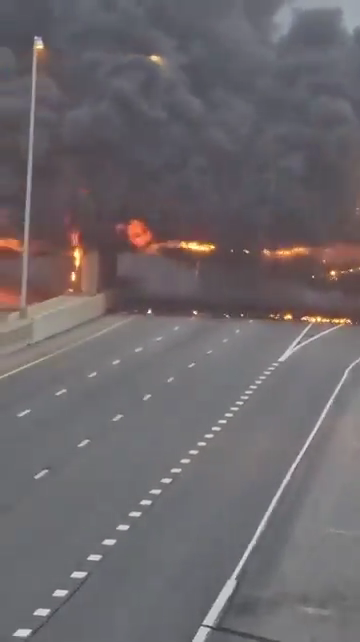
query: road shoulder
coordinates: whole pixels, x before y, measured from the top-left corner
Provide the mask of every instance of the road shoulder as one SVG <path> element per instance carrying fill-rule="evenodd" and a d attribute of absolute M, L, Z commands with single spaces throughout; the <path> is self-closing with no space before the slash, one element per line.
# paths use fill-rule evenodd
<path fill-rule="evenodd" d="M 259 547 L 255 552 L 225 614 L 218 625 L 221 630 L 209 636 L 209 642 L 234 642 L 240 639 L 267 640 L 271 642 L 341 642 L 352 642 L 357 639 L 360 628 L 358 556 L 360 552 L 360 469 L 358 465 L 360 442 L 360 428 L 358 419 L 360 411 L 360 396 L 357 392 L 346 409 L 325 423 L 319 437 L 277 512 Z M 353 389 L 354 381 L 348 387 Z"/>

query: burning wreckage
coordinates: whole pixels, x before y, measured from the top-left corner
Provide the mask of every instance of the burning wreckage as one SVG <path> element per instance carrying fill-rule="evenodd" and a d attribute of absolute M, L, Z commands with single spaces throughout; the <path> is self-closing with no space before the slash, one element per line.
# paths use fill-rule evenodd
<path fill-rule="evenodd" d="M 360 242 L 360 32 L 346 30 L 340 10 L 317 10 L 295 12 L 290 26 L 281 25 L 283 0 L 98 0 L 84 1 L 40 0 L 23 5 L 22 0 L 3 0 L 0 9 L 0 210 L 20 232 L 24 194 L 32 42 L 34 33 L 41 33 L 46 47 L 38 67 L 32 212 L 32 235 L 49 241 L 63 237 L 69 240 L 73 261 L 68 288 L 76 290 L 84 251 L 89 245 L 98 247 L 103 255 L 120 254 L 117 263 L 123 293 L 126 281 L 129 296 L 163 298 L 167 292 L 184 304 L 185 297 L 214 308 L 285 316 L 289 314 L 339 318 L 360 316 L 358 300 L 358 268 L 360 261 L 355 245 Z"/>

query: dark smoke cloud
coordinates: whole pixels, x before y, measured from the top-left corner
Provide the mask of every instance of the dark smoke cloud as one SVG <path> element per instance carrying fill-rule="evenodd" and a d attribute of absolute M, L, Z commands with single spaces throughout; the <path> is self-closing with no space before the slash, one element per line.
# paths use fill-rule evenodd
<path fill-rule="evenodd" d="M 39 66 L 33 209 L 35 224 L 48 234 L 57 235 L 69 213 L 89 229 L 100 221 L 118 221 L 141 216 L 171 236 L 198 234 L 226 239 L 237 238 L 262 242 L 323 241 L 350 233 L 357 202 L 360 138 L 360 34 L 345 31 L 340 10 L 316 10 L 296 14 L 288 34 L 276 39 L 276 18 L 282 0 L 70 0 L 2 0 L 0 10 L 0 206 L 12 212 L 13 220 L 20 220 L 24 196 L 32 36 L 42 34 L 48 49 Z M 151 56 L 160 56 L 165 64 L 159 65 Z"/>

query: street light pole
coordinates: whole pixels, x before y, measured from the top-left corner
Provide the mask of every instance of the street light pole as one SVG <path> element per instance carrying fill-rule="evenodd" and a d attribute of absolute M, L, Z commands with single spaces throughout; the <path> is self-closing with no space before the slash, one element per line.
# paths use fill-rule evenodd
<path fill-rule="evenodd" d="M 38 52 L 44 48 L 43 40 L 39 37 L 35 36 L 33 44 L 32 69 L 31 94 L 30 117 L 28 148 L 27 171 L 25 208 L 24 215 L 24 229 L 23 242 L 22 265 L 20 304 L 20 315 L 23 319 L 27 317 L 27 301 L 28 279 L 29 253 L 29 238 L 30 228 L 31 206 L 32 186 L 33 164 L 34 135 L 35 123 L 36 97 L 37 75 L 37 66 Z"/>

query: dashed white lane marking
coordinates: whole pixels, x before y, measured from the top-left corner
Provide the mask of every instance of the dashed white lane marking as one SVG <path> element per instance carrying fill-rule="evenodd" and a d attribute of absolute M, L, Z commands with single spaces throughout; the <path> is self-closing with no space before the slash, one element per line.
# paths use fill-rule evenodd
<path fill-rule="evenodd" d="M 199 451 L 197 450 L 190 450 L 189 453 L 191 455 L 195 455 L 199 454 Z"/>
<path fill-rule="evenodd" d="M 188 368 L 192 368 L 196 365 L 195 362 L 193 362 L 189 364 L 188 367 Z"/>
<path fill-rule="evenodd" d="M 69 576 L 73 579 L 83 579 L 88 576 L 88 572 L 84 571 L 75 571 Z"/>
<path fill-rule="evenodd" d="M 249 399 L 249 397 L 247 393 L 246 395 L 243 395 L 241 396 L 241 400 L 245 401 Z"/>
<path fill-rule="evenodd" d="M 116 359 L 112 361 L 112 365 L 114 365 L 114 366 L 119 364 L 121 361 L 120 359 Z"/>
<path fill-rule="evenodd" d="M 213 353 L 213 350 L 208 350 L 207 353 L 209 355 Z"/>
<path fill-rule="evenodd" d="M 272 372 L 268 369 L 269 370 L 265 370 L 264 373 L 266 375 L 270 375 L 271 373 Z"/>
<path fill-rule="evenodd" d="M 267 369 L 271 372 L 275 370 L 275 367 L 273 366 L 271 366 Z"/>
<path fill-rule="evenodd" d="M 160 341 L 164 338 L 161 336 L 160 336 L 155 339 L 155 340 L 159 342 Z"/>
<path fill-rule="evenodd" d="M 237 403 L 236 404 L 240 406 L 244 405 L 244 401 L 243 400 L 239 400 L 235 402 Z"/>
<path fill-rule="evenodd" d="M 227 420 L 223 419 L 220 419 L 218 422 L 218 423 L 225 424 L 227 423 Z"/>
<path fill-rule="evenodd" d="M 223 343 L 227 343 L 228 341 L 228 340 L 226 337 L 224 340 L 223 338 Z"/>
<path fill-rule="evenodd" d="M 201 447 L 204 447 L 208 444 L 206 442 L 200 441 L 196 444 Z"/>
<path fill-rule="evenodd" d="M 233 413 L 225 413 L 225 417 L 230 418 L 234 416 Z"/>
<path fill-rule="evenodd" d="M 86 446 L 90 443 L 90 439 L 84 439 L 84 440 L 80 442 L 77 446 L 78 448 L 82 448 Z"/>
<path fill-rule="evenodd" d="M 234 406 L 230 408 L 232 411 L 237 412 L 239 411 L 239 408 L 235 406 Z"/>
<path fill-rule="evenodd" d="M 34 611 L 33 615 L 41 617 L 47 617 L 51 611 L 49 608 L 39 608 Z"/>
<path fill-rule="evenodd" d="M 185 464 L 189 464 L 191 461 L 191 459 L 185 458 L 183 459 L 182 460 L 181 458 L 180 463 Z"/>
<path fill-rule="evenodd" d="M 260 378 L 256 380 L 255 383 L 255 384 L 259 385 L 262 384 L 262 380 Z"/>
<path fill-rule="evenodd" d="M 29 638 L 32 635 L 33 631 L 32 629 L 17 629 L 12 635 L 12 637 L 23 639 Z"/>
<path fill-rule="evenodd" d="M 20 418 L 25 416 L 28 415 L 31 411 L 31 409 L 27 409 L 23 411 L 22 411 L 17 414 L 18 415 L 16 416 Z"/>
<path fill-rule="evenodd" d="M 152 395 L 150 394 L 146 394 L 145 396 L 144 394 L 143 401 L 146 401 L 150 399 Z"/>
<path fill-rule="evenodd" d="M 67 595 L 68 595 L 69 591 L 64 589 L 57 589 L 53 592 L 52 596 L 54 597 L 63 598 Z"/>
<path fill-rule="evenodd" d="M 211 433 L 208 433 L 204 435 L 204 438 L 209 439 L 215 438 L 213 437 L 215 436 Z"/>
<path fill-rule="evenodd" d="M 237 334 L 240 333 L 240 329 L 236 329 L 236 332 Z"/>
<path fill-rule="evenodd" d="M 153 501 L 148 499 L 145 499 L 140 501 L 140 505 L 144 506 L 148 506 L 152 505 Z"/>
<path fill-rule="evenodd" d="M 49 473 L 49 469 L 44 469 L 42 470 L 33 477 L 37 480 L 40 479 Z"/>
<path fill-rule="evenodd" d="M 262 383 L 265 379 L 266 380 L 267 377 L 265 375 L 261 375 L 259 378 L 259 379 Z"/>
<path fill-rule="evenodd" d="M 182 471 L 182 469 L 180 468 L 174 468 L 169 471 L 173 474 L 180 474 Z"/>
<path fill-rule="evenodd" d="M 72 350 L 77 347 L 85 344 L 126 324 L 132 321 L 135 317 L 129 317 L 107 327 L 102 330 L 80 340 L 69 344 L 65 347 L 57 350 L 51 353 L 17 368 L 13 370 L 0 375 L 0 380 L 7 378 L 32 367 L 55 357 L 61 354 Z"/>
<path fill-rule="evenodd" d="M 95 371 L 91 373 L 88 375 L 88 378 L 93 378 L 97 376 L 97 372 Z"/>
<path fill-rule="evenodd" d="M 124 417 L 124 415 L 120 414 L 116 414 L 118 415 L 115 415 L 112 419 L 113 422 L 117 422 L 118 421 Z"/>
<path fill-rule="evenodd" d="M 114 546 L 117 542 L 117 540 L 115 539 L 104 539 L 102 543 L 103 546 Z"/>
<path fill-rule="evenodd" d="M 220 432 L 222 429 L 221 427 L 215 426 L 213 428 L 212 426 L 212 431 L 216 432 Z"/>
<path fill-rule="evenodd" d="M 153 489 L 149 491 L 149 494 L 157 495 L 157 496 L 161 494 L 162 493 L 162 489 Z"/>
<path fill-rule="evenodd" d="M 132 511 L 129 513 L 129 517 L 137 518 L 141 517 L 142 513 L 141 511 Z"/>
<path fill-rule="evenodd" d="M 55 396 L 61 396 L 67 392 L 67 390 L 68 389 L 64 388 L 60 390 L 55 393 Z"/>
<path fill-rule="evenodd" d="M 130 529 L 130 525 L 126 524 L 120 524 L 118 525 L 116 530 L 121 531 L 128 531 Z"/>
<path fill-rule="evenodd" d="M 167 381 L 169 383 L 173 382 L 174 381 L 174 377 L 169 377 Z"/>
<path fill-rule="evenodd" d="M 135 353 L 139 353 L 139 352 L 143 351 L 143 347 L 138 347 L 135 349 Z"/>
<path fill-rule="evenodd" d="M 233 573 L 226 582 L 201 625 L 191 642 L 205 642 L 211 633 L 211 631 L 217 623 L 226 606 L 237 588 L 239 580 L 250 557 L 258 546 L 262 536 L 266 530 L 273 515 L 300 465 L 303 461 L 322 427 L 323 423 L 352 371 L 360 364 L 360 358 L 358 358 L 347 367 L 324 408 L 321 413 L 314 427 L 288 471 L 269 505 L 254 534 Z"/>
<path fill-rule="evenodd" d="M 180 330 L 179 329 L 179 326 L 175 326 L 174 329 L 176 331 Z"/>
<path fill-rule="evenodd" d="M 171 484 L 173 480 L 172 478 L 162 478 L 161 481 L 162 484 Z"/>
<path fill-rule="evenodd" d="M 103 558 L 103 556 L 99 554 L 90 554 L 87 558 L 88 561 L 98 562 L 102 560 Z"/>
<path fill-rule="evenodd" d="M 251 395 L 255 392 L 253 390 L 249 389 L 247 390 L 246 391 L 246 395 Z"/>
<path fill-rule="evenodd" d="M 250 387 L 251 390 L 256 390 L 258 386 L 254 384 L 253 383 Z"/>

